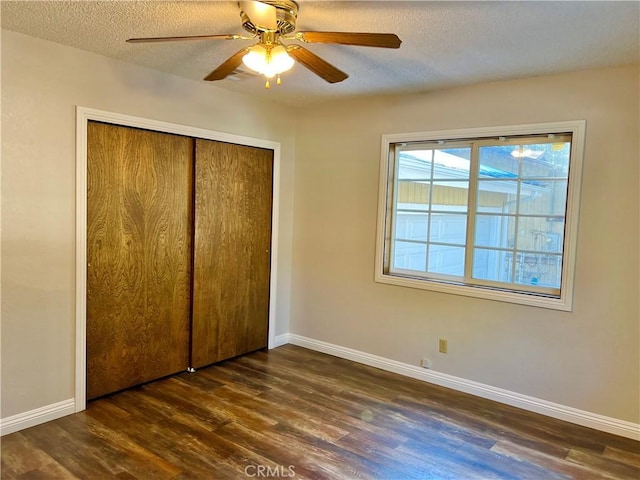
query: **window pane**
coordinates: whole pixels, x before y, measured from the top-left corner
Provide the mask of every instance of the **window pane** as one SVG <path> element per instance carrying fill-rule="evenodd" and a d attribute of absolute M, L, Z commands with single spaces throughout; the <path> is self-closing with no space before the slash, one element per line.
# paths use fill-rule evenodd
<path fill-rule="evenodd" d="M 561 221 L 555 222 L 546 217 L 521 217 L 519 223 L 517 242 L 517 249 L 544 253 L 545 252 L 562 253 L 563 246 L 564 226 L 564 222 Z"/>
<path fill-rule="evenodd" d="M 431 215 L 431 223 L 429 237 L 430 242 L 450 243 L 460 245 L 466 244 L 466 236 L 467 214 L 434 214 Z"/>
<path fill-rule="evenodd" d="M 512 282 L 512 260 L 513 256 L 512 252 L 496 250 L 475 248 L 474 252 L 472 274 L 473 278 L 481 280 L 486 280 L 502 282 Z"/>
<path fill-rule="evenodd" d="M 467 211 L 468 197 L 469 182 L 465 180 L 459 181 L 436 181 L 433 188 L 432 203 L 433 210 L 444 211 Z"/>
<path fill-rule="evenodd" d="M 496 213 L 516 213 L 516 203 L 518 191 L 518 181 L 502 181 L 482 180 L 478 182 L 477 207 L 477 212 Z"/>
<path fill-rule="evenodd" d="M 557 215 L 564 216 L 566 208 L 567 180 L 531 181 L 524 180 L 521 185 L 521 197 L 519 209 L 519 213 L 524 214 Z"/>
<path fill-rule="evenodd" d="M 428 214 L 398 212 L 396 217 L 395 234 L 395 239 L 414 240 L 419 240 L 426 241 L 427 235 Z"/>
<path fill-rule="evenodd" d="M 471 155 L 471 148 L 467 147 L 457 147 L 453 148 L 445 148 L 438 150 L 446 154 L 470 161 Z"/>
<path fill-rule="evenodd" d="M 423 180 L 431 178 L 432 160 L 433 150 L 421 150 L 419 151 L 404 151 L 399 154 L 398 175 L 398 182 L 409 180 Z"/>
<path fill-rule="evenodd" d="M 398 269 L 404 269 L 425 272 L 426 270 L 426 245 L 424 244 L 397 241 L 394 245 L 393 264 L 393 268 Z"/>
<path fill-rule="evenodd" d="M 556 143 L 531 144 L 518 147 L 517 154 L 522 156 L 522 172 L 521 174 L 523 178 L 535 177 L 539 178 L 560 177 L 564 178 L 568 177 L 568 171 L 570 151 L 570 142 L 560 142 Z"/>
<path fill-rule="evenodd" d="M 434 150 L 434 170 L 433 179 L 458 179 L 469 180 L 471 148 L 459 148 L 457 149 L 440 149 Z"/>
<path fill-rule="evenodd" d="M 429 249 L 429 265 L 428 272 L 433 273 L 460 276 L 464 276 L 464 247 L 455 247 L 444 245 L 430 244 Z"/>
<path fill-rule="evenodd" d="M 517 255 L 516 276 L 515 283 L 523 285 L 529 285 L 556 288 L 560 287 L 562 263 L 562 258 L 560 255 L 544 254 L 521 253 Z"/>
<path fill-rule="evenodd" d="M 399 208 L 416 209 L 426 209 L 426 205 L 428 205 L 430 197 L 430 183 L 424 181 L 408 180 L 398 181 L 397 188 L 397 199 Z"/>
<path fill-rule="evenodd" d="M 484 146 L 479 148 L 479 178 L 516 178 L 519 174 L 519 158 L 512 155 L 514 149 L 514 145 L 498 145 L 494 146 Z"/>
<path fill-rule="evenodd" d="M 498 215 L 477 215 L 476 220 L 474 245 L 479 246 L 503 248 L 513 248 L 515 240 L 515 231 L 516 217 L 512 216 Z"/>
<path fill-rule="evenodd" d="M 399 179 L 396 183 L 395 229 L 393 235 L 395 242 L 392 268 L 410 270 L 462 277 L 464 273 L 465 246 L 468 212 L 469 182 L 471 150 L 469 146 L 458 148 L 428 148 L 417 150 L 405 150 L 400 152 L 398 170 Z M 416 243 L 406 242 L 413 239 Z"/>

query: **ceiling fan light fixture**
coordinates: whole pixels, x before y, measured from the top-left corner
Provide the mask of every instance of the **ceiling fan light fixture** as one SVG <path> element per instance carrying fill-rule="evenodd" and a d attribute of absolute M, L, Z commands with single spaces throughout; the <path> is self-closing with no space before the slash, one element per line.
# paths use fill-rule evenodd
<path fill-rule="evenodd" d="M 272 78 L 292 68 L 294 64 L 294 60 L 287 52 L 284 46 L 280 45 L 271 46 L 269 45 L 266 46 L 258 44 L 251 47 L 248 53 L 242 59 L 243 63 L 249 68 L 263 75 L 268 78 Z"/>

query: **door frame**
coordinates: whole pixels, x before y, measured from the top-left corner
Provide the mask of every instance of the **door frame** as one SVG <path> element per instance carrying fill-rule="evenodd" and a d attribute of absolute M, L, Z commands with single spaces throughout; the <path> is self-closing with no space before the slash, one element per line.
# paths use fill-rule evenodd
<path fill-rule="evenodd" d="M 118 125 L 217 141 L 268 149 L 273 151 L 272 215 L 269 313 L 268 318 L 268 349 L 275 348 L 277 276 L 278 254 L 278 225 L 280 174 L 280 160 L 281 144 L 277 142 L 204 129 L 79 106 L 76 109 L 76 302 L 75 327 L 75 412 L 86 410 L 86 378 L 87 372 L 86 349 L 86 305 L 87 283 L 86 267 L 87 257 L 87 126 L 89 121 L 96 121 Z"/>

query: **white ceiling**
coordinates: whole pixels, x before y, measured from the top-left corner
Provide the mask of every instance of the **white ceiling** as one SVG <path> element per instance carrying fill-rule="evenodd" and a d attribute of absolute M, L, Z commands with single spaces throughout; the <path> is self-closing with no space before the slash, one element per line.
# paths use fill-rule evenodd
<path fill-rule="evenodd" d="M 242 76 L 212 83 L 223 88 L 266 97 L 291 105 L 303 106 L 355 96 L 425 91 L 458 85 L 636 63 L 640 63 L 640 2 L 604 1 L 540 1 L 474 2 L 321 1 L 299 0 L 298 30 L 396 33 L 403 42 L 399 50 L 335 45 L 309 44 L 307 48 L 350 75 L 343 83 L 328 84 L 299 64 L 283 76 L 283 85 L 265 91 L 262 77 Z M 139 37 L 245 33 L 241 27 L 237 3 L 232 1 L 17 1 L 1 0 L 1 27 L 198 81 L 250 41 L 224 40 L 139 44 L 124 43 L 127 38 Z"/>

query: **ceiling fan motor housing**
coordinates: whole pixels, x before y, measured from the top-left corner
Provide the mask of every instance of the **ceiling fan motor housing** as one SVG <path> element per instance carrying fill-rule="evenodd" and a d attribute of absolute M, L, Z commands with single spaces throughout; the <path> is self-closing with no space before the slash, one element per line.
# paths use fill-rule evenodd
<path fill-rule="evenodd" d="M 280 35 L 286 35 L 294 32 L 296 27 L 296 23 L 298 12 L 298 4 L 292 0 L 263 0 L 260 2 L 269 5 L 276 9 L 277 31 Z M 246 13 L 241 8 L 240 13 L 243 28 L 250 33 L 258 35 L 265 31 L 264 27 L 254 25 Z"/>

